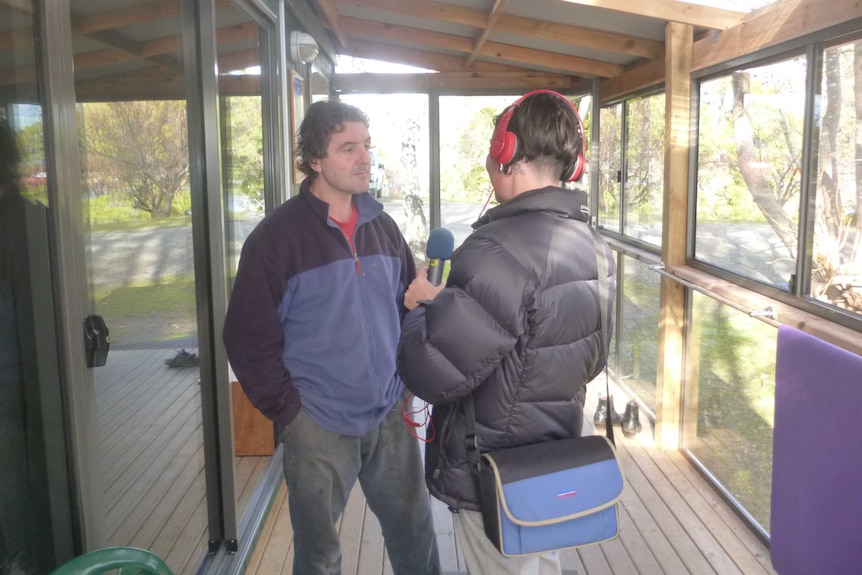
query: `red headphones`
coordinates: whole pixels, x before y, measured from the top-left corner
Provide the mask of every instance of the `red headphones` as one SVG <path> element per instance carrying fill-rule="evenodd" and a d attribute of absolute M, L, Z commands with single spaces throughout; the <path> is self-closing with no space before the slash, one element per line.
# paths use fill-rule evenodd
<path fill-rule="evenodd" d="M 578 153 L 573 164 L 565 167 L 560 179 L 567 182 L 577 181 L 582 177 L 586 167 L 586 145 L 583 124 L 577 109 L 569 99 L 555 91 L 544 89 L 538 89 L 529 92 L 521 97 L 506 109 L 500 117 L 492 136 L 489 155 L 496 162 L 505 167 L 512 162 L 519 150 L 519 143 L 516 134 L 508 130 L 508 125 L 515 108 L 528 97 L 536 94 L 545 93 L 554 95 L 562 99 L 571 106 L 577 120 L 579 134 L 582 142 L 582 148 Z"/>

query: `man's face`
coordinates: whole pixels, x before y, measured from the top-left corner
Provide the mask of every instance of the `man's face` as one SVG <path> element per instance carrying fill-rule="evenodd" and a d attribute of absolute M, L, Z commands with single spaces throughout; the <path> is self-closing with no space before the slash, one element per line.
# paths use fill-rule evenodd
<path fill-rule="evenodd" d="M 345 122 L 342 131 L 333 133 L 330 139 L 325 157 L 313 160 L 310 165 L 319 175 L 315 184 L 315 190 L 326 195 L 337 194 L 356 195 L 368 191 L 371 160 L 369 151 L 370 147 L 370 135 L 367 127 L 362 122 Z"/>

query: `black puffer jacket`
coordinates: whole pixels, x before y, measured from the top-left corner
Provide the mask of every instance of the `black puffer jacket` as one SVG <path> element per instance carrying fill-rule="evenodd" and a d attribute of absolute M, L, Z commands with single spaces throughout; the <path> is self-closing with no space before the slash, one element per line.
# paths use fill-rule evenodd
<path fill-rule="evenodd" d="M 605 362 L 598 305 L 597 263 L 594 242 L 582 210 L 587 200 L 584 192 L 551 187 L 525 193 L 491 210 L 474 225 L 475 230 L 454 254 L 446 287 L 433 301 L 420 304 L 404 320 L 398 363 L 406 387 L 432 405 L 436 439 L 426 447 L 426 477 L 430 493 L 452 507 L 478 510 L 477 498 L 464 447 L 465 423 L 460 399 L 474 391 L 480 451 L 492 450 L 581 435 L 586 384 L 603 370 Z M 610 249 L 602 242 L 608 264 L 609 326 L 616 285 L 615 270 Z"/>

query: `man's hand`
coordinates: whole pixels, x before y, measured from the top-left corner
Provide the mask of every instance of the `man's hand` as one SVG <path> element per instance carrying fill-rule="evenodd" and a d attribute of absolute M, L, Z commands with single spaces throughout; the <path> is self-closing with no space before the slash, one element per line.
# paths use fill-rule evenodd
<path fill-rule="evenodd" d="M 417 275 L 406 291 L 404 297 L 404 306 L 409 310 L 415 309 L 420 301 L 433 300 L 436 295 L 446 286 L 443 284 L 436 286 L 432 285 L 427 279 L 427 274 L 428 268 L 425 267 L 418 270 Z"/>

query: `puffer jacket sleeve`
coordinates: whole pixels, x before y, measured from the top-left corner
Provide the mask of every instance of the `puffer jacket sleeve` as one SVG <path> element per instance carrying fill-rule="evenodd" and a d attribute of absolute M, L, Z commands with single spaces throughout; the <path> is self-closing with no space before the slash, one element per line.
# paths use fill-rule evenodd
<path fill-rule="evenodd" d="M 424 302 L 410 312 L 404 321 L 398 359 L 399 370 L 407 388 L 417 396 L 433 405 L 445 405 L 467 395 L 480 385 L 513 348 L 526 327 L 524 300 L 529 296 L 530 277 L 526 270 L 499 244 L 474 233 L 454 255 L 447 285 L 433 301 Z"/>

